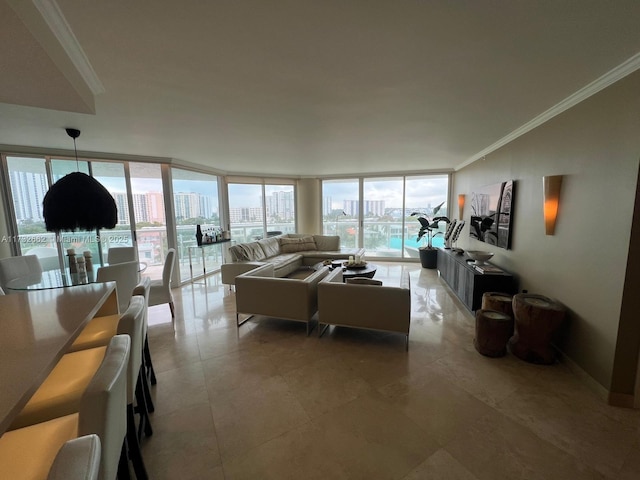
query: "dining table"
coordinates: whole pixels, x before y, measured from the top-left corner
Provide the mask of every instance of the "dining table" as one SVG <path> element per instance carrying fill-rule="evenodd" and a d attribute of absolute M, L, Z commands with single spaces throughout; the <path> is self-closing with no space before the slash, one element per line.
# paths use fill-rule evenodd
<path fill-rule="evenodd" d="M 0 381 L 0 436 L 8 429 L 12 422 L 90 320 L 96 316 L 118 314 L 118 306 L 115 282 L 81 284 L 67 288 L 53 288 L 19 291 L 15 291 L 8 295 L 0 295 Z"/>

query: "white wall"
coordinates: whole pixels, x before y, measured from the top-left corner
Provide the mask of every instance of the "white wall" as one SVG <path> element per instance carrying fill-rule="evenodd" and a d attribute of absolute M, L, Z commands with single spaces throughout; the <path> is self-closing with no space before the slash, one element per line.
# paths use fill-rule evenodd
<path fill-rule="evenodd" d="M 493 262 L 518 275 L 521 289 L 557 298 L 569 309 L 568 328 L 560 346 L 567 355 L 607 390 L 611 387 L 629 246 L 640 153 L 640 72 L 636 72 L 548 122 L 455 174 L 453 199 L 460 193 L 467 194 L 467 205 L 475 188 L 511 179 L 516 181 L 512 251 L 495 248 L 469 238 L 467 226 L 459 246 L 471 249 L 490 249 L 496 252 Z M 545 236 L 542 209 L 542 176 L 564 174 L 559 215 L 554 236 Z M 636 349 L 635 364 L 616 367 L 633 369 L 634 378 L 638 358 Z M 470 208 L 465 206 L 465 219 L 469 222 Z M 634 335 L 640 335 L 636 327 Z"/>

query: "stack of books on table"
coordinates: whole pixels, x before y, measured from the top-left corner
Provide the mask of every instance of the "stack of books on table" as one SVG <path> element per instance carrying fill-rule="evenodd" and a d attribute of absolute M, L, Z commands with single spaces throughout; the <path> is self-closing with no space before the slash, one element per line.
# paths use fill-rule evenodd
<path fill-rule="evenodd" d="M 501 274 L 505 272 L 501 269 L 493 265 L 487 264 L 483 265 L 474 265 L 474 268 L 479 272 L 485 274 Z"/>

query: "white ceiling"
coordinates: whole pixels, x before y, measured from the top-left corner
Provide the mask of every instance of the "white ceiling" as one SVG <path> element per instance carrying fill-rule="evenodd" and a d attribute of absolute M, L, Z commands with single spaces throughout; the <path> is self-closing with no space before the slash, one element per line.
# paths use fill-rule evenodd
<path fill-rule="evenodd" d="M 225 172 L 294 175 L 319 175 L 453 169 L 482 153 L 485 149 L 640 52 L 640 2 L 636 0 L 502 0 L 431 1 L 425 0 L 153 0 L 56 0 L 105 91 L 95 96 L 95 114 L 80 113 L 82 107 L 68 90 L 78 73 L 59 59 L 36 54 L 14 21 L 10 30 L 10 4 L 51 57 L 52 42 L 43 42 L 42 19 L 18 3 L 51 4 L 51 0 L 7 0 L 0 4 L 3 79 L 0 109 L 0 144 L 69 149 L 72 144 L 62 128 L 71 126 L 83 130 L 77 146 L 83 151 L 164 157 L 210 166 Z M 27 67 L 17 65 L 21 57 Z"/>

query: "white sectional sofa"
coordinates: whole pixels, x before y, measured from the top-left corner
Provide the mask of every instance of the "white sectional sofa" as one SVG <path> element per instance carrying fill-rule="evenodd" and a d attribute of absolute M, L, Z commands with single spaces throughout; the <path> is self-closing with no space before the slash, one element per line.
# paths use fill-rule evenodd
<path fill-rule="evenodd" d="M 351 255 L 364 255 L 364 249 L 340 249 L 340 236 L 293 234 L 286 234 L 279 236 L 267 238 L 253 242 L 238 244 L 229 248 L 227 263 L 221 265 L 221 273 L 222 283 L 228 285 L 235 285 L 235 280 L 237 276 L 263 265 L 273 265 L 273 277 L 280 278 L 285 277 L 303 266 L 311 266 L 328 259 L 346 259 Z"/>

